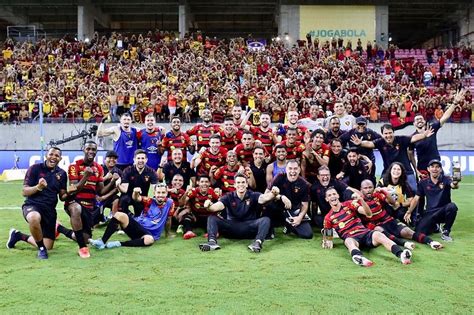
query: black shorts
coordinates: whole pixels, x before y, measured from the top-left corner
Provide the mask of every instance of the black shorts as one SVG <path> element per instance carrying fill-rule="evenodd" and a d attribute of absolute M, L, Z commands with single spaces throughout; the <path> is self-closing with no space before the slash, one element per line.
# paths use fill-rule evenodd
<path fill-rule="evenodd" d="M 401 231 L 406 227 L 408 227 L 403 223 L 399 222 L 395 220 L 390 220 L 390 221 L 379 226 L 381 227 L 387 232 L 390 234 L 394 235 L 396 237 L 401 237 Z"/>
<path fill-rule="evenodd" d="M 43 237 L 48 239 L 55 240 L 55 235 L 57 215 L 56 210 L 47 209 L 34 205 L 25 205 L 25 203 L 22 207 L 22 211 L 24 219 L 28 222 L 26 218 L 29 213 L 33 212 L 37 212 L 40 214 L 41 218 L 40 224 L 41 226 Z"/>
<path fill-rule="evenodd" d="M 94 226 L 100 223 L 103 216 L 100 211 L 100 208 L 89 209 L 84 207 L 78 203 L 76 202 L 81 208 L 81 219 L 83 228 L 83 232 L 87 234 L 91 237 L 92 237 L 92 230 Z M 65 208 L 66 213 L 70 216 L 69 208 L 66 205 Z"/>
<path fill-rule="evenodd" d="M 374 247 L 372 239 L 374 231 L 370 230 L 365 233 L 355 236 L 353 236 L 349 237 L 352 238 L 358 242 L 359 243 L 359 247 L 371 248 L 375 248 Z"/>
<path fill-rule="evenodd" d="M 112 209 L 112 205 L 114 201 L 119 199 L 118 195 L 113 195 L 107 199 L 103 202 L 103 208 L 107 208 Z"/>
<path fill-rule="evenodd" d="M 130 237 L 130 239 L 139 239 L 146 235 L 151 235 L 151 233 L 142 226 L 136 221 L 135 220 L 132 214 L 130 214 L 132 213 L 128 214 L 129 218 L 129 223 L 125 229 L 124 227 L 124 233 L 125 231 L 126 235 Z"/>

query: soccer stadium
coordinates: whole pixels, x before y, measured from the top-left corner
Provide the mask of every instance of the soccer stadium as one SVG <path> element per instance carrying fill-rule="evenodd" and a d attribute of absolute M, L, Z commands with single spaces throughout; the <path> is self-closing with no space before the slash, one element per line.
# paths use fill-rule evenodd
<path fill-rule="evenodd" d="M 0 244 L 0 314 L 20 313 L 297 314 L 397 313 L 470 314 L 474 308 L 473 236 L 474 136 L 474 2 L 470 0 L 441 1 L 353 0 L 0 0 Z"/>

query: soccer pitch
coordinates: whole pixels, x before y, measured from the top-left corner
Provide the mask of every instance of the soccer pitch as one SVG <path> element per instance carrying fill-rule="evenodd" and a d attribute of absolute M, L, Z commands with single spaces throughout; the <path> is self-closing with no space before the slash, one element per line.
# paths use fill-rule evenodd
<path fill-rule="evenodd" d="M 199 237 L 186 241 L 180 238 L 163 238 L 150 248 L 122 248 L 99 251 L 91 249 L 91 259 L 83 260 L 78 257 L 76 244 L 62 236 L 57 240 L 48 260 L 38 261 L 34 248 L 20 241 L 14 250 L 8 250 L 5 246 L 9 229 L 13 227 L 29 233 L 27 225 L 22 216 L 20 208 L 23 201 L 20 182 L 0 183 L 0 313 L 242 313 L 422 313 L 471 313 L 474 308 L 473 296 L 474 270 L 472 266 L 474 259 L 472 227 L 474 223 L 473 201 L 474 177 L 464 177 L 460 190 L 453 191 L 453 199 L 460 209 L 452 234 L 455 241 L 440 251 L 434 251 L 425 245 L 417 244 L 412 265 L 403 265 L 391 254 L 381 248 L 365 251 L 367 257 L 375 262 L 375 266 L 366 269 L 353 264 L 349 254 L 340 240 L 336 240 L 334 250 L 322 250 L 320 233 L 311 240 L 303 240 L 284 235 L 277 229 L 277 239 L 265 242 L 263 252 L 259 254 L 250 253 L 246 247 L 251 241 L 219 240 L 222 249 L 215 252 L 200 252 L 197 245 L 205 240 L 200 230 Z M 68 227 L 70 222 L 59 203 L 58 208 L 59 219 Z M 101 236 L 105 228 L 95 230 L 94 237 Z M 126 237 L 115 234 L 111 240 L 120 240 Z M 439 233 L 432 237 L 440 241 Z"/>

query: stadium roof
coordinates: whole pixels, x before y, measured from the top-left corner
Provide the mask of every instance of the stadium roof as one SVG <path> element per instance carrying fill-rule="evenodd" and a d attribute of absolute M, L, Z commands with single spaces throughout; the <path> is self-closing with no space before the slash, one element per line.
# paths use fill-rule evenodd
<path fill-rule="evenodd" d="M 125 31 L 143 31 L 153 29 L 178 30 L 178 13 L 180 4 L 187 4 L 194 20 L 193 28 L 201 30 L 207 34 L 221 37 L 246 35 L 250 33 L 257 37 L 270 37 L 277 34 L 277 19 L 279 4 L 288 5 L 327 5 L 331 4 L 354 5 L 389 5 L 389 30 L 394 41 L 401 46 L 415 46 L 421 42 L 443 31 L 456 28 L 457 22 L 472 4 L 472 0 L 431 0 L 414 0 L 410 1 L 392 0 L 330 0 L 322 1 L 310 0 L 155 0 L 0 0 L 0 29 L 5 30 L 7 25 L 24 24 L 38 24 L 50 35 L 76 34 L 77 28 L 77 6 L 86 3 L 93 3 L 95 7 L 96 30 L 103 31 L 118 29 Z"/>

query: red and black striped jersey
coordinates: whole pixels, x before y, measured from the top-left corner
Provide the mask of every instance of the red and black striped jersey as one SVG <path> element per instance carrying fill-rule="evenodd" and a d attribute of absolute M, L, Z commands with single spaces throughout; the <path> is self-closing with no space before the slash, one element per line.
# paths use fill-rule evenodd
<path fill-rule="evenodd" d="M 305 151 L 305 147 L 302 143 L 297 141 L 293 146 L 291 146 L 287 143 L 287 140 L 282 141 L 281 144 L 285 146 L 287 154 L 286 160 L 290 160 L 295 159 L 301 160 L 303 152 Z"/>
<path fill-rule="evenodd" d="M 245 149 L 243 144 L 239 144 L 235 147 L 234 151 L 236 152 L 237 157 L 240 162 L 245 162 L 249 164 L 251 164 L 253 161 L 253 147 L 249 149 Z"/>
<path fill-rule="evenodd" d="M 308 130 L 308 128 L 304 126 L 299 125 L 295 128 L 297 129 L 297 133 L 296 140 L 303 143 L 304 141 L 304 136 L 305 134 Z M 282 126 L 285 130 L 285 134 L 282 138 L 282 140 L 285 140 L 286 138 L 286 132 L 290 126 L 289 126 L 286 124 Z"/>
<path fill-rule="evenodd" d="M 169 216 L 173 216 L 176 209 L 178 209 L 180 205 L 179 202 L 179 200 L 183 197 L 186 192 L 184 189 L 180 188 L 177 193 L 171 192 L 168 193 L 169 197 L 173 200 L 174 204 L 173 210 L 172 212 L 170 211 L 168 215 Z"/>
<path fill-rule="evenodd" d="M 237 173 L 239 168 L 238 166 L 234 167 L 234 170 L 230 170 L 228 166 L 226 165 L 217 169 L 213 176 L 215 180 L 219 182 L 219 186 L 222 190 L 224 194 L 225 193 L 235 191 L 234 182 L 234 177 Z"/>
<path fill-rule="evenodd" d="M 89 210 L 93 210 L 95 204 L 97 192 L 97 187 L 99 183 L 103 181 L 104 172 L 102 166 L 94 161 L 90 166 L 93 170 L 93 174 L 88 178 L 82 190 L 77 193 L 71 198 L 85 208 Z M 70 165 L 68 169 L 68 173 L 69 181 L 80 181 L 84 176 L 84 172 L 85 168 L 89 166 L 84 164 L 84 160 L 82 159 Z M 70 202 L 66 202 L 66 206 L 70 204 Z"/>
<path fill-rule="evenodd" d="M 204 126 L 204 124 L 198 123 L 193 128 L 186 131 L 187 135 L 191 136 L 193 135 L 197 137 L 197 142 L 198 150 L 202 148 L 203 147 L 209 147 L 209 142 L 211 135 L 212 135 L 219 132 L 219 126 L 216 124 L 212 124 L 208 126 Z"/>
<path fill-rule="evenodd" d="M 272 152 L 273 148 L 275 144 L 274 139 L 274 131 L 270 128 L 266 131 L 264 131 L 259 127 L 250 126 L 250 130 L 254 136 L 254 139 L 257 140 L 261 141 L 261 142 L 268 152 Z"/>
<path fill-rule="evenodd" d="M 183 153 L 183 159 L 186 160 L 187 152 L 187 148 L 191 145 L 191 141 L 189 136 L 185 133 L 181 133 L 177 135 L 171 132 L 167 132 L 165 136 L 162 141 L 162 146 L 167 150 L 168 154 L 168 161 L 171 161 L 171 153 L 175 148 L 179 148 L 182 149 Z"/>
<path fill-rule="evenodd" d="M 189 204 L 192 212 L 199 215 L 203 216 L 203 215 L 207 216 L 213 214 L 208 211 L 204 208 L 204 202 L 207 200 L 211 200 L 213 203 L 217 201 L 219 197 L 212 188 L 208 188 L 208 191 L 202 194 L 199 188 L 200 187 L 196 187 L 191 190 L 186 194 L 189 199 Z"/>
<path fill-rule="evenodd" d="M 227 149 L 220 147 L 218 153 L 216 154 L 212 154 L 209 148 L 200 154 L 201 162 L 198 167 L 197 171 L 197 175 L 209 175 L 209 172 L 212 166 L 215 166 L 220 167 L 225 165 L 226 161 Z"/>
<path fill-rule="evenodd" d="M 377 226 L 384 224 L 394 219 L 388 213 L 384 208 L 386 204 L 386 197 L 384 193 L 378 192 L 374 192 L 369 200 L 365 198 L 366 203 L 370 208 L 372 212 L 372 216 L 368 217 L 364 215 L 361 215 L 361 219 L 366 226 L 372 225 Z"/>
<path fill-rule="evenodd" d="M 241 132 L 237 132 L 230 136 L 227 136 L 224 131 L 220 131 L 221 141 L 221 146 L 227 149 L 227 150 L 231 150 L 235 148 L 240 142 L 241 136 Z"/>
<path fill-rule="evenodd" d="M 324 219 L 324 228 L 329 229 L 334 228 L 337 233 L 342 240 L 344 240 L 347 238 L 357 236 L 365 233 L 369 231 L 362 223 L 361 219 L 356 215 L 358 214 L 357 210 L 360 205 L 357 201 L 353 200 L 347 200 L 349 201 L 342 202 L 340 210 L 336 212 L 331 209 Z"/>

